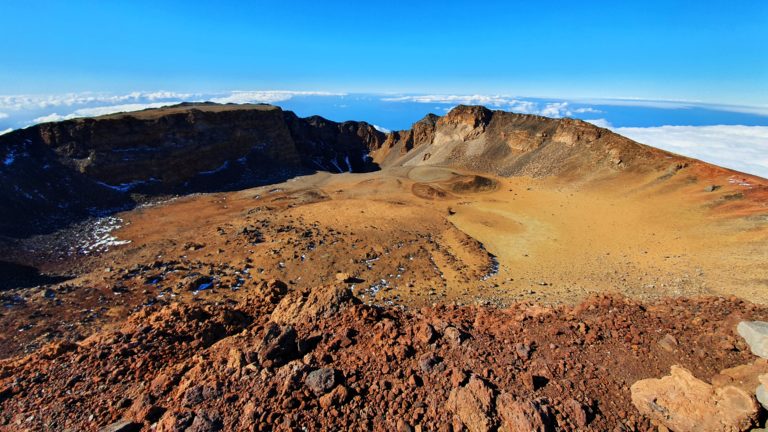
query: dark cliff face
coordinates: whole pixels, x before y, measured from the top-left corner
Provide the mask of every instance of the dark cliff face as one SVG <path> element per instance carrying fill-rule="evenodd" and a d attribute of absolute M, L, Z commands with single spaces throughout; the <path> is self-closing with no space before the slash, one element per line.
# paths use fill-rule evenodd
<path fill-rule="evenodd" d="M 281 181 L 294 176 L 321 170 L 332 172 L 362 172 L 378 169 L 366 155 L 384 141 L 385 136 L 366 123 L 351 122 L 337 123 L 317 117 L 302 119 L 277 107 L 265 105 L 182 104 L 178 106 L 131 113 L 42 124 L 0 136 L 0 235 L 19 237 L 51 231 L 73 220 L 128 208 L 152 196 L 237 189 Z"/>
<path fill-rule="evenodd" d="M 268 106 L 255 106 L 244 109 L 210 110 L 193 106 L 182 110 L 170 109 L 163 115 L 136 114 L 72 120 L 63 122 L 42 124 L 36 127 L 43 144 L 52 149 L 63 163 L 93 179 L 112 185 L 118 185 L 136 182 L 153 182 L 161 184 L 163 189 L 169 191 L 180 186 L 200 173 L 214 172 L 241 158 L 289 167 L 300 166 L 300 158 L 283 119 L 283 113 L 279 108 Z"/>
<path fill-rule="evenodd" d="M 348 121 L 341 123 L 333 122 L 318 116 L 314 116 L 303 119 L 290 112 L 284 112 L 286 122 L 304 164 L 307 168 L 335 172 L 367 172 L 377 169 L 368 155 L 371 151 L 378 149 L 385 140 L 385 134 L 377 130 L 369 123 Z"/>

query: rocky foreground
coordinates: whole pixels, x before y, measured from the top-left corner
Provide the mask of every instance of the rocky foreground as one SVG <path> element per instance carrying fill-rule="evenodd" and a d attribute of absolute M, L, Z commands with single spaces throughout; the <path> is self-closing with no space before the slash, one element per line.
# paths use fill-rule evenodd
<path fill-rule="evenodd" d="M 733 298 L 670 299 L 650 306 L 620 297 L 598 296 L 576 307 L 542 307 L 519 303 L 509 308 L 439 306 L 414 310 L 363 305 L 345 288 L 326 286 L 305 292 L 293 291 L 280 281 L 260 282 L 241 302 L 156 303 L 132 315 L 127 321 L 78 343 L 54 343 L 30 355 L 0 362 L 0 430 L 210 431 L 215 430 L 335 430 L 546 431 L 551 430 L 642 431 L 669 428 L 676 430 L 748 430 L 763 418 L 753 394 L 760 374 L 768 373 L 768 364 L 754 355 L 735 329 L 742 320 L 768 319 L 768 308 Z"/>

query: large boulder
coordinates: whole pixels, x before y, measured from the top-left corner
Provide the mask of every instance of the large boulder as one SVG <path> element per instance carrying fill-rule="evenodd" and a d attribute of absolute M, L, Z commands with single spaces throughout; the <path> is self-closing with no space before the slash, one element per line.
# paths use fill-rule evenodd
<path fill-rule="evenodd" d="M 723 370 L 718 374 L 712 377 L 711 382 L 714 387 L 724 387 L 730 385 L 734 386 L 748 393 L 753 393 L 760 383 L 760 376 L 768 373 L 768 360 L 760 358 L 752 363 L 741 365 Z"/>
<path fill-rule="evenodd" d="M 492 430 L 493 425 L 493 421 L 490 416 L 493 402 L 493 390 L 480 378 L 473 374 L 466 386 L 454 388 L 450 394 L 446 406 L 447 410 L 453 413 L 470 432 L 483 432 Z"/>
<path fill-rule="evenodd" d="M 743 337 L 750 348 L 752 353 L 763 358 L 768 358 L 768 322 L 758 321 L 741 321 L 737 327 L 737 332 Z"/>
<path fill-rule="evenodd" d="M 671 375 L 656 379 L 647 379 L 638 381 L 631 386 L 631 394 L 632 402 L 642 414 L 676 432 L 741 431 L 750 429 L 757 419 L 759 408 L 751 394 L 735 386 L 729 385 L 721 387 L 716 387 L 694 377 L 691 372 L 679 366 L 672 366 Z"/>
<path fill-rule="evenodd" d="M 499 432 L 506 432 L 527 431 L 534 432 L 548 432 L 553 430 L 555 421 L 554 416 L 547 399 L 543 398 L 532 400 L 517 400 L 511 395 L 507 393 L 503 393 L 498 397 L 496 402 L 498 413 L 502 423 Z M 583 423 L 586 424 L 586 418 Z"/>

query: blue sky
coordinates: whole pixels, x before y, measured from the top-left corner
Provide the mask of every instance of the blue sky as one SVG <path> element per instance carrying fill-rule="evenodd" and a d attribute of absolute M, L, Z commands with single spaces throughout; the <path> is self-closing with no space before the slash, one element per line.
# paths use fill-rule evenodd
<path fill-rule="evenodd" d="M 519 112 L 584 119 L 652 145 L 768 177 L 768 27 L 768 1 L 491 1 L 477 2 L 437 1 L 404 2 L 302 1 L 267 2 L 257 1 L 70 1 L 2 0 L 0 4 L 0 133 L 36 123 L 165 105 L 182 101 L 263 102 L 278 104 L 303 116 L 318 114 L 334 120 L 366 120 L 387 129 L 405 129 L 429 112 L 442 114 L 460 102 Z"/>
<path fill-rule="evenodd" d="M 126 92 L 136 90 L 215 91 L 258 88 L 355 92 L 473 93 L 500 93 L 534 97 L 606 97 L 687 100 L 737 104 L 765 104 L 768 96 L 768 1 L 547 1 L 463 1 L 377 2 L 343 1 L 228 1 L 69 1 L 3 0 L 0 6 L 1 43 L 0 94 L 84 91 Z"/>

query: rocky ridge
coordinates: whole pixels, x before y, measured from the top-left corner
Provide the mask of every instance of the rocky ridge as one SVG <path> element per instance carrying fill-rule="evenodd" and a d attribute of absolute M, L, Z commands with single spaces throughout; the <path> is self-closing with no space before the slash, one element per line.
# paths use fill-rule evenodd
<path fill-rule="evenodd" d="M 411 311 L 363 305 L 339 286 L 316 287 L 308 295 L 292 291 L 280 281 L 263 281 L 239 301 L 227 304 L 155 304 L 135 313 L 122 325 L 98 333 L 81 342 L 56 342 L 30 355 L 0 361 L 0 430 L 34 430 L 38 429 L 196 431 L 235 430 L 425 430 L 512 431 L 655 430 L 653 423 L 633 409 L 630 386 L 640 379 L 663 375 L 672 366 L 681 364 L 697 376 L 715 382 L 722 369 L 754 361 L 746 344 L 734 333 L 737 320 L 768 318 L 768 310 L 734 299 L 677 299 L 647 306 L 620 297 L 598 296 L 577 307 L 540 307 L 521 303 L 508 308 L 438 306 Z M 742 419 L 744 428 L 755 423 L 754 413 Z M 657 328 L 669 329 L 666 335 L 657 334 Z"/>

